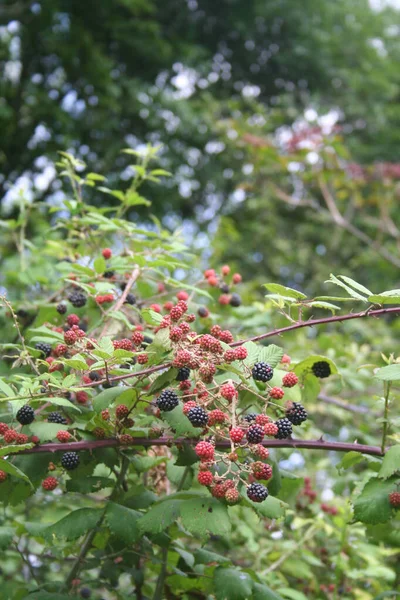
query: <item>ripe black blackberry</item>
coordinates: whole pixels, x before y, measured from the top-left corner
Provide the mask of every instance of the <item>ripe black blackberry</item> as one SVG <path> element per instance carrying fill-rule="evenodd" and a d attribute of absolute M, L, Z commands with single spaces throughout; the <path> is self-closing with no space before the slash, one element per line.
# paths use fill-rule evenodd
<path fill-rule="evenodd" d="M 254 365 L 252 371 L 252 375 L 255 380 L 259 381 L 266 382 L 271 380 L 273 376 L 273 370 L 271 366 L 264 362 L 259 362 Z"/>
<path fill-rule="evenodd" d="M 285 439 L 290 437 L 292 433 L 292 424 L 290 420 L 288 418 L 284 417 L 279 419 L 275 422 L 275 424 L 278 428 L 278 432 L 277 433 L 274 437 L 277 439 Z"/>
<path fill-rule="evenodd" d="M 312 371 L 315 376 L 319 378 L 325 378 L 329 377 L 331 373 L 331 369 L 329 363 L 325 361 L 316 361 L 312 366 Z"/>
<path fill-rule="evenodd" d="M 43 342 L 39 342 L 35 344 L 35 348 L 43 353 L 46 358 L 50 356 L 52 349 L 51 344 L 50 344 Z"/>
<path fill-rule="evenodd" d="M 232 307 L 239 307 L 241 304 L 242 303 L 240 295 L 236 293 L 233 293 L 231 296 L 230 301 L 231 302 L 229 302 Z"/>
<path fill-rule="evenodd" d="M 229 285 L 225 283 L 221 283 L 219 287 L 220 291 L 225 294 L 228 294 L 230 290 Z"/>
<path fill-rule="evenodd" d="M 85 587 L 86 588 L 81 588 L 80 592 L 80 596 L 85 599 L 89 599 L 91 596 L 91 591 L 90 589 Z"/>
<path fill-rule="evenodd" d="M 178 372 L 176 378 L 177 381 L 185 381 L 188 379 L 189 379 L 191 371 L 190 368 L 186 367 L 181 367 L 183 368 L 178 369 Z"/>
<path fill-rule="evenodd" d="M 145 347 L 153 342 L 153 340 L 150 336 L 144 335 L 143 343 L 140 345 L 143 347 Z"/>
<path fill-rule="evenodd" d="M 91 381 L 99 381 L 101 378 L 98 372 L 94 371 L 89 373 L 89 377 Z"/>
<path fill-rule="evenodd" d="M 75 291 L 71 293 L 70 293 L 68 297 L 68 299 L 71 303 L 73 306 L 77 308 L 82 307 L 86 304 L 87 300 L 87 296 L 83 293 L 79 291 Z"/>
<path fill-rule="evenodd" d="M 257 415 L 257 413 L 250 413 L 244 416 L 244 420 L 250 423 L 254 421 L 256 419 Z"/>
<path fill-rule="evenodd" d="M 178 395 L 174 391 L 170 389 L 165 389 L 160 395 L 157 400 L 157 406 L 161 411 L 166 412 L 172 411 L 179 403 Z"/>
<path fill-rule="evenodd" d="M 112 278 L 114 276 L 115 272 L 116 271 L 110 270 L 103 272 L 103 277 L 106 278 Z"/>
<path fill-rule="evenodd" d="M 249 443 L 253 444 L 257 444 L 261 442 L 263 440 L 264 436 L 264 429 L 261 425 L 255 424 L 253 424 L 249 426 L 246 436 Z"/>
<path fill-rule="evenodd" d="M 293 425 L 299 425 L 308 419 L 308 414 L 305 408 L 299 403 L 293 402 L 291 407 L 286 410 L 286 416 Z"/>
<path fill-rule="evenodd" d="M 62 302 L 58 304 L 56 308 L 57 312 L 62 315 L 66 313 L 67 311 L 67 305 L 64 303 Z"/>
<path fill-rule="evenodd" d="M 205 427 L 208 422 L 208 414 L 202 407 L 198 406 L 190 409 L 187 415 L 189 420 L 194 427 Z"/>
<path fill-rule="evenodd" d="M 198 311 L 198 315 L 203 318 L 206 318 L 209 314 L 209 312 L 207 308 L 203 307 L 199 307 Z"/>
<path fill-rule="evenodd" d="M 77 468 L 80 462 L 80 458 L 78 454 L 76 452 L 70 451 L 71 452 L 66 452 L 62 455 L 61 462 L 62 467 L 66 469 L 67 470 L 73 470 Z"/>
<path fill-rule="evenodd" d="M 136 302 L 136 298 L 133 294 L 129 293 L 128 293 L 125 299 L 125 304 L 134 305 Z"/>
<path fill-rule="evenodd" d="M 35 414 L 33 409 L 30 405 L 25 405 L 19 409 L 16 415 L 16 418 L 19 423 L 23 425 L 27 425 L 33 422 L 35 418 Z"/>
<path fill-rule="evenodd" d="M 67 424 L 67 421 L 65 417 L 60 413 L 56 411 L 49 413 L 47 420 L 49 423 L 66 424 Z"/>
<path fill-rule="evenodd" d="M 248 486 L 247 490 L 247 494 L 248 498 L 254 502 L 262 502 L 269 496 L 268 490 L 265 486 L 259 483 L 253 483 Z"/>

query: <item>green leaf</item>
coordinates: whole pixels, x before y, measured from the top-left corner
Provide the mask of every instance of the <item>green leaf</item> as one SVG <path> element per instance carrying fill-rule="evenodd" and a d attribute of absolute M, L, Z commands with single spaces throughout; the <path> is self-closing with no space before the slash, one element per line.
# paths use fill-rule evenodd
<path fill-rule="evenodd" d="M 231 562 L 230 558 L 207 550 L 203 548 L 199 548 L 201 549 L 196 550 L 194 556 L 195 556 L 196 564 L 206 564 L 206 565 L 215 563 L 222 564 Z"/>
<path fill-rule="evenodd" d="M 171 382 L 175 380 L 179 369 L 174 368 L 170 368 L 159 376 L 156 377 L 151 386 L 149 392 L 151 394 L 155 393 L 162 389 L 166 386 Z"/>
<path fill-rule="evenodd" d="M 379 294 L 369 296 L 368 299 L 371 303 L 378 304 L 400 304 L 400 289 L 395 289 L 397 290 L 392 290 L 383 292 Z"/>
<path fill-rule="evenodd" d="M 170 499 L 168 498 L 152 506 L 148 512 L 140 519 L 138 521 L 138 525 L 140 532 L 155 533 L 159 533 L 163 531 L 176 521 L 180 513 L 180 508 L 183 500 L 178 499 Z"/>
<path fill-rule="evenodd" d="M 58 431 L 63 430 L 68 430 L 69 426 L 68 425 L 52 423 L 42 422 L 34 422 L 28 426 L 32 434 L 37 436 L 41 443 L 52 440 L 54 439 Z"/>
<path fill-rule="evenodd" d="M 196 437 L 200 436 L 202 430 L 199 428 L 193 427 L 186 415 L 182 411 L 182 407 L 180 404 L 171 411 L 162 413 L 162 417 L 168 424 L 175 433 L 177 437 L 184 435 L 191 437 Z"/>
<path fill-rule="evenodd" d="M 115 484 L 114 480 L 106 477 L 94 476 L 86 476 L 81 478 L 67 480 L 66 485 L 67 490 L 80 493 L 85 494 L 93 493 L 105 488 L 112 488 Z"/>
<path fill-rule="evenodd" d="M 106 520 L 113 535 L 121 539 L 129 545 L 135 542 L 139 537 L 139 531 L 137 523 L 142 514 L 139 512 L 113 502 L 109 502 L 106 513 Z"/>
<path fill-rule="evenodd" d="M 269 346 L 259 348 L 258 361 L 265 362 L 274 368 L 280 363 L 284 353 L 283 349 L 273 344 L 267 345 Z"/>
<path fill-rule="evenodd" d="M 186 442 L 183 442 L 182 446 L 179 447 L 178 451 L 178 455 L 177 459 L 175 463 L 176 466 L 189 466 L 199 461 L 199 458 L 195 452 L 192 446 Z"/>
<path fill-rule="evenodd" d="M 103 512 L 102 509 L 86 508 L 81 508 L 67 514 L 67 515 L 52 525 L 48 526 L 41 531 L 41 536 L 50 541 L 55 537 L 60 539 L 73 540 L 78 538 L 96 527 Z"/>
<path fill-rule="evenodd" d="M 33 447 L 35 445 L 31 443 L 26 443 L 28 444 L 17 445 L 13 445 L 0 447 L 0 457 L 6 456 L 12 454 L 14 454 Z"/>
<path fill-rule="evenodd" d="M 279 591 L 284 597 L 289 599 L 292 600 L 308 600 L 307 596 L 305 596 L 302 592 L 294 590 L 290 588 L 280 588 Z"/>
<path fill-rule="evenodd" d="M 345 454 L 340 462 L 336 466 L 337 470 L 340 471 L 343 469 L 346 470 L 363 461 L 365 458 L 360 452 L 350 451 Z"/>
<path fill-rule="evenodd" d="M 263 584 L 254 583 L 253 588 L 253 595 L 252 600 L 282 600 L 282 596 L 279 595 L 273 591 L 267 586 Z"/>
<path fill-rule="evenodd" d="M 324 309 L 330 310 L 333 314 L 336 310 L 338 310 L 341 308 L 333 304 L 323 301 L 313 301 L 309 303 L 307 303 L 307 307 L 319 308 Z"/>
<path fill-rule="evenodd" d="M 304 377 L 303 386 L 301 390 L 301 396 L 304 402 L 308 402 L 311 403 L 317 400 L 319 394 L 321 390 L 320 380 L 310 373 Z"/>
<path fill-rule="evenodd" d="M 183 526 L 192 533 L 197 535 L 204 536 L 208 534 L 219 535 L 228 535 L 231 529 L 231 525 L 227 509 L 224 505 L 214 498 L 205 496 L 185 501 L 181 506 L 181 517 Z"/>
<path fill-rule="evenodd" d="M 5 382 L 3 378 L 0 378 L 0 392 L 4 394 L 7 397 L 11 397 L 15 396 L 15 393 L 11 387 L 6 383 Z"/>
<path fill-rule="evenodd" d="M 383 460 L 378 476 L 383 479 L 386 479 L 390 477 L 400 470 L 400 445 L 395 445 L 390 448 L 386 453 Z"/>
<path fill-rule="evenodd" d="M 218 567 L 214 572 L 214 585 L 216 597 L 217 600 L 250 600 L 252 596 L 253 581 L 248 574 L 237 569 L 231 568 Z"/>
<path fill-rule="evenodd" d="M 334 362 L 330 359 L 324 356 L 318 355 L 313 355 L 300 362 L 295 365 L 294 369 L 295 375 L 301 376 L 302 374 L 311 372 L 312 367 L 315 362 L 322 361 L 327 362 L 329 365 L 331 370 L 331 374 L 337 374 L 338 372 L 337 368 Z"/>
<path fill-rule="evenodd" d="M 94 399 L 93 403 L 93 407 L 94 411 L 98 413 L 107 408 L 111 405 L 114 400 L 126 390 L 125 388 L 117 386 L 118 387 L 113 387 L 105 390 L 99 393 Z"/>
<path fill-rule="evenodd" d="M 375 476 L 367 482 L 359 496 L 355 500 L 353 504 L 354 510 L 354 516 L 355 520 L 370 524 L 384 523 L 388 521 L 392 513 L 392 510 L 388 498 L 389 493 L 393 491 L 395 484 L 396 478 L 388 479 L 384 481 Z"/>
<path fill-rule="evenodd" d="M 346 290 L 351 297 L 355 299 L 359 300 L 363 302 L 368 302 L 367 298 L 354 290 L 360 287 L 364 287 L 347 278 L 348 282 L 354 282 L 351 288 L 342 281 L 341 281 L 332 274 L 331 274 L 329 280 L 325 283 L 332 283 Z M 369 296 L 371 295 L 371 292 L 365 288 L 364 288 L 366 295 Z M 344 276 L 339 276 L 342 278 Z"/>
<path fill-rule="evenodd" d="M 267 518 L 276 519 L 284 516 L 285 514 L 287 505 L 279 499 L 272 496 L 268 496 L 267 499 L 260 503 L 254 502 L 247 498 L 245 488 L 242 492 L 245 499 L 245 504 L 251 507 L 259 514 Z"/>
<path fill-rule="evenodd" d="M 340 275 L 339 278 L 344 281 L 353 288 L 364 294 L 371 295 L 372 293 L 370 290 L 361 284 L 350 278 L 346 276 Z"/>
<path fill-rule="evenodd" d="M 61 406 L 73 411 L 82 412 L 81 409 L 70 401 L 64 398 L 53 396 L 55 397 L 37 398 L 33 399 L 29 402 L 32 404 L 40 402 L 41 403 L 46 402 L 57 406 Z"/>
<path fill-rule="evenodd" d="M 2 459 L 0 459 L 0 470 L 2 470 L 11 475 L 21 479 L 28 483 L 32 485 L 27 475 L 20 470 L 15 464 L 9 462 L 9 461 Z"/>
<path fill-rule="evenodd" d="M 101 255 L 94 260 L 94 268 L 96 272 L 96 273 L 101 274 L 105 272 L 107 268 L 107 265 L 105 260 Z"/>
<path fill-rule="evenodd" d="M 0 547 L 1 549 L 5 549 L 8 547 L 12 540 L 15 533 L 14 529 L 10 527 L 6 527 L 2 526 L 1 528 L 0 526 Z"/>
<path fill-rule="evenodd" d="M 383 381 L 396 381 L 400 380 L 400 364 L 392 364 L 381 368 L 375 373 L 374 377 Z"/>
<path fill-rule="evenodd" d="M 301 299 L 305 299 L 308 297 L 300 291 L 279 284 L 273 283 L 262 284 L 267 290 L 273 293 L 290 298 L 301 300 Z"/>
<path fill-rule="evenodd" d="M 83 356 L 79 354 L 76 354 L 73 358 L 64 360 L 64 364 L 74 369 L 81 370 L 88 370 L 88 366 Z"/>
<path fill-rule="evenodd" d="M 149 308 L 148 308 L 141 310 L 141 316 L 146 323 L 156 326 L 160 324 L 163 318 L 161 314 Z"/>

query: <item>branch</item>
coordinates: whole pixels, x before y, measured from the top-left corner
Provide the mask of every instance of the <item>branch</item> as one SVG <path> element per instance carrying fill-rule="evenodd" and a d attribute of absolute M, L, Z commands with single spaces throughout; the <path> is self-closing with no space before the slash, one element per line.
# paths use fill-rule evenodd
<path fill-rule="evenodd" d="M 283 448 L 321 450 L 343 452 L 353 451 L 376 456 L 383 456 L 386 452 L 379 447 L 353 443 L 332 442 L 321 439 L 315 440 L 283 439 L 285 440 L 272 439 L 262 442 L 262 445 L 267 448 Z M 36 446 L 18 453 L 19 455 L 26 454 L 52 452 L 79 451 L 94 450 L 109 447 L 117 447 L 121 446 L 120 442 L 115 437 L 110 439 L 64 443 L 53 442 Z M 163 436 L 158 438 L 134 438 L 129 446 L 142 446 L 144 447 L 170 445 L 179 445 L 185 443 L 195 444 L 200 440 L 196 438 L 174 438 L 170 436 Z M 215 444 L 216 448 L 230 448 L 230 441 L 226 440 L 217 440 Z M 125 443 L 123 447 L 128 447 Z"/>
<path fill-rule="evenodd" d="M 400 313 L 400 307 L 391 307 L 393 308 L 388 308 L 366 311 L 355 313 L 351 313 L 349 314 L 310 320 L 300 322 L 256 336 L 229 344 L 233 347 L 241 345 L 246 342 L 251 341 L 256 341 L 283 334 L 283 333 L 305 327 L 310 327 L 325 324 L 344 321 L 353 319 L 362 318 L 373 316 L 377 317 L 386 314 L 393 314 Z"/>
<path fill-rule="evenodd" d="M 362 414 L 371 414 L 371 410 L 365 406 L 360 406 L 350 403 L 345 402 L 341 400 L 327 395 L 323 393 L 318 394 L 318 399 L 322 400 L 324 403 L 331 404 L 350 412 Z M 378 417 L 382 415 L 380 413 L 374 412 L 373 415 Z"/>
<path fill-rule="evenodd" d="M 400 307 L 391 307 L 393 308 L 380 309 L 348 314 L 340 316 L 330 317 L 299 322 L 289 326 L 271 331 L 260 335 L 245 339 L 229 344 L 232 347 L 239 346 L 249 341 L 257 341 L 285 333 L 299 328 L 308 327 L 335 322 L 340 322 L 352 319 L 369 317 L 372 316 L 378 317 L 387 314 L 393 314 L 400 313 Z M 93 387 L 125 380 L 131 378 L 146 375 L 168 368 L 172 366 L 171 361 L 163 364 L 155 366 L 142 370 L 109 378 L 109 380 L 105 379 L 82 385 L 81 387 Z"/>

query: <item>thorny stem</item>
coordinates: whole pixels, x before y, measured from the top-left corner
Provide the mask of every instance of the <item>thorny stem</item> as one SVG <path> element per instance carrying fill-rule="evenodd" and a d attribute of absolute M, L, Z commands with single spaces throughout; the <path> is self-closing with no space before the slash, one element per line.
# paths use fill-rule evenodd
<path fill-rule="evenodd" d="M 284 448 L 320 450 L 344 452 L 354 451 L 370 455 L 383 456 L 387 450 L 377 446 L 373 446 L 355 443 L 332 442 L 321 439 L 317 440 L 301 440 L 292 438 L 283 440 L 275 439 L 269 439 L 262 442 L 262 445 L 267 448 Z M 120 442 L 114 438 L 101 440 L 72 442 L 68 443 L 53 443 L 41 444 L 20 452 L 19 455 L 36 453 L 74 451 L 94 450 L 107 447 L 120 447 Z M 197 444 L 199 438 L 174 438 L 170 436 L 163 436 L 158 438 L 141 438 L 137 437 L 132 440 L 131 446 L 142 446 L 144 447 L 170 445 L 179 445 L 185 443 Z M 215 448 L 230 448 L 230 441 L 226 440 L 217 440 L 215 444 Z M 127 448 L 128 444 L 123 446 Z"/>

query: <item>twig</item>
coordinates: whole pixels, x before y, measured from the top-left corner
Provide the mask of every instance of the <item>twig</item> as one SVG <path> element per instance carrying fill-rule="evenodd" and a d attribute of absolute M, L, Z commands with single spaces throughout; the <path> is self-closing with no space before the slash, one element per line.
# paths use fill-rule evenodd
<path fill-rule="evenodd" d="M 371 412 L 369 408 L 365 406 L 359 406 L 351 403 L 347 403 L 341 400 L 327 395 L 323 393 L 318 394 L 318 399 L 322 400 L 324 403 L 331 404 L 350 412 L 362 414 L 371 414 Z M 376 413 L 372 413 L 375 416 L 380 416 L 380 413 L 374 412 Z"/>
<path fill-rule="evenodd" d="M 389 399 L 391 386 L 391 382 L 384 382 L 384 388 L 385 392 L 384 399 L 385 404 L 384 405 L 384 418 L 383 423 L 382 440 L 381 447 L 382 453 L 386 446 L 386 441 L 388 428 Z"/>

